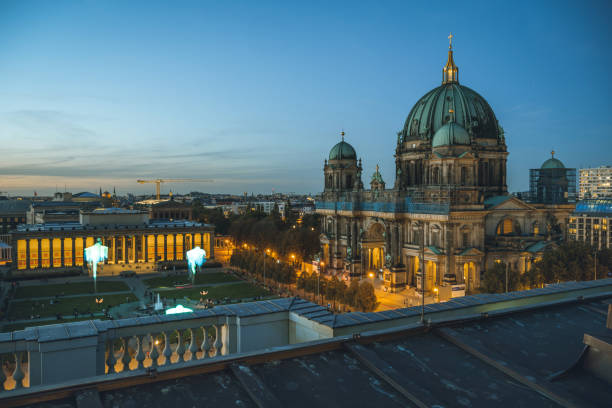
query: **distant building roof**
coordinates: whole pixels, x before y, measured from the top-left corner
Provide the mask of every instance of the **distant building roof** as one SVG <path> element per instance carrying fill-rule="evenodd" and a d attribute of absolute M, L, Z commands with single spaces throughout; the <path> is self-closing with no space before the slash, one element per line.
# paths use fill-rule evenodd
<path fill-rule="evenodd" d="M 23 213 L 27 211 L 31 203 L 30 201 L 26 200 L 0 200 L 0 213 Z"/>
<path fill-rule="evenodd" d="M 574 214 L 578 213 L 596 215 L 598 214 L 612 216 L 612 198 L 604 198 L 602 199 L 591 199 L 583 200 L 578 202 L 575 209 Z"/>
<path fill-rule="evenodd" d="M 29 232 L 68 231 L 71 230 L 95 230 L 118 229 L 153 229 L 176 228 L 188 228 L 199 227 L 214 228 L 214 225 L 182 220 L 175 221 L 161 220 L 150 220 L 149 224 L 133 225 L 105 224 L 91 225 L 86 225 L 76 222 L 55 223 L 35 224 L 31 225 L 27 224 L 18 225 L 14 232 L 20 233 Z"/>
<path fill-rule="evenodd" d="M 511 195 L 499 195 L 501 196 L 496 196 L 490 197 L 484 200 L 485 209 L 486 208 L 494 207 L 506 201 L 512 197 Z"/>
<path fill-rule="evenodd" d="M 97 208 L 91 211 L 90 212 L 90 213 L 97 214 L 139 214 L 146 213 L 145 211 L 128 209 L 120 208 L 116 208 L 112 207 L 114 208 Z"/>
<path fill-rule="evenodd" d="M 31 203 L 32 207 L 73 207 L 77 208 L 83 205 L 83 203 L 64 201 L 37 201 Z"/>
<path fill-rule="evenodd" d="M 100 199 L 101 198 L 99 195 L 89 192 L 81 192 L 73 195 L 73 197 L 80 198 L 96 198 Z"/>

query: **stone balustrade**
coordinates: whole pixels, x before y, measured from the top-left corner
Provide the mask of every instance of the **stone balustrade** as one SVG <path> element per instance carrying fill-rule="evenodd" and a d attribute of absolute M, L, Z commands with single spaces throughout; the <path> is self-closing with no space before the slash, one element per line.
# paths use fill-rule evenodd
<path fill-rule="evenodd" d="M 340 336 L 413 324 L 420 321 L 421 307 L 414 307 L 371 313 L 355 313 L 335 314 L 320 306 L 298 298 L 285 298 L 264 301 L 215 307 L 182 314 L 151 316 L 105 321 L 95 320 L 36 327 L 0 334 L 0 392 L 28 387 L 34 387 L 110 375 L 117 373 L 151 370 L 161 367 L 172 369 L 194 364 L 204 364 L 222 356 L 259 350 Z M 447 302 L 425 305 L 426 319 L 441 320 L 450 319 L 502 310 L 538 307 L 548 302 L 573 301 L 589 296 L 609 295 L 612 291 L 612 278 L 594 281 L 561 283 L 533 290 L 491 295 L 479 295 L 453 299 Z"/>

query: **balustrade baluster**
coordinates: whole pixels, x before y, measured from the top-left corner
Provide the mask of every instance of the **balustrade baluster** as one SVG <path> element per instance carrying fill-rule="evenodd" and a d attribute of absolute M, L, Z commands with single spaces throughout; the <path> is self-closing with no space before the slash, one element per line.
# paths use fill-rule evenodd
<path fill-rule="evenodd" d="M 204 336 L 201 348 L 203 352 L 202 359 L 208 358 L 210 357 L 209 353 L 211 348 L 211 346 L 208 334 L 208 327 L 204 326 L 203 329 Z"/>
<path fill-rule="evenodd" d="M 152 360 L 151 367 L 158 367 L 158 361 L 159 353 L 157 349 L 156 341 L 153 335 L 150 335 L 151 341 L 151 348 L 149 356 Z"/>
<path fill-rule="evenodd" d="M 23 352 L 16 352 L 15 355 L 15 368 L 12 376 L 15 382 L 15 389 L 18 389 L 23 388 L 23 380 L 25 377 L 25 375 L 22 369 L 22 356 Z"/>
<path fill-rule="evenodd" d="M 196 353 L 198 349 L 196 341 L 196 329 L 191 328 L 190 331 L 191 339 L 189 347 L 190 355 L 189 360 L 196 360 Z"/>
<path fill-rule="evenodd" d="M 4 385 L 4 384 L 7 379 L 7 377 L 4 371 L 4 356 L 0 354 L 0 392 L 5 390 Z"/>
<path fill-rule="evenodd" d="M 165 357 L 163 365 L 170 365 L 171 363 L 170 359 L 172 354 L 172 350 L 170 346 L 170 337 L 172 336 L 169 336 L 167 331 L 163 331 L 164 341 L 164 349 L 162 353 Z"/>
<path fill-rule="evenodd" d="M 214 325 L 215 333 L 215 340 L 213 345 L 214 349 L 213 356 L 220 356 L 221 354 L 222 343 L 221 336 L 221 329 L 219 325 Z"/>
<path fill-rule="evenodd" d="M 108 353 L 107 356 L 106 361 L 108 368 L 108 374 L 115 373 L 116 371 L 115 369 L 115 365 L 117 362 L 114 351 L 114 340 L 109 340 L 107 344 Z"/>
<path fill-rule="evenodd" d="M 123 344 L 123 352 L 121 356 L 121 360 L 123 364 L 123 371 L 129 371 L 130 369 L 129 364 L 130 366 L 131 359 L 132 359 L 129 353 L 128 347 L 129 339 L 131 338 L 124 338 L 126 337 L 122 338 Z"/>
<path fill-rule="evenodd" d="M 227 324 L 223 324 L 221 327 L 221 336 L 223 344 L 220 351 L 221 355 L 225 355 L 229 354 L 229 332 L 229 328 Z"/>
<path fill-rule="evenodd" d="M 177 362 L 186 361 L 184 355 L 185 357 L 185 353 L 186 349 L 184 345 L 184 343 L 183 334 L 181 330 L 177 330 L 177 346 L 175 351 L 177 355 Z"/>
<path fill-rule="evenodd" d="M 137 364 L 136 369 L 140 369 L 144 368 L 144 362 L 145 358 L 144 349 L 144 340 L 145 336 L 143 335 L 139 335 L 137 336 L 138 350 L 135 356 L 135 357 Z"/>

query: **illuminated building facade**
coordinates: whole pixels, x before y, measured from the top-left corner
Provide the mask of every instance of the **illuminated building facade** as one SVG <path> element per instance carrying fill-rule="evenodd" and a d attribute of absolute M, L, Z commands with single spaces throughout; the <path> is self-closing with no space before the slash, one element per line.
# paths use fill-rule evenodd
<path fill-rule="evenodd" d="M 596 199 L 583 200 L 577 203 L 575 210 L 570 217 L 568 225 L 568 236 L 570 240 L 585 242 L 590 245 L 599 250 L 612 248 L 612 236 L 610 233 L 610 227 L 612 220 L 612 198 Z"/>
<path fill-rule="evenodd" d="M 315 210 L 322 216 L 321 255 L 331 273 L 355 277 L 377 275 L 391 291 L 408 285 L 420 287 L 423 280 L 426 292 L 453 282 L 465 284 L 468 291 L 480 286 L 481 273 L 496 262 L 503 261 L 522 273 L 556 241 L 562 239 L 567 219 L 574 208 L 573 204 L 528 203 L 507 194 L 506 175 L 507 148 L 504 132 L 487 101 L 473 90 L 459 83 L 459 71 L 453 60 L 453 50 L 449 47 L 447 64 L 443 67 L 442 85 L 433 89 L 420 98 L 411 110 L 401 131 L 397 133 L 395 183 L 388 189 L 378 168 L 371 177 L 369 189 L 365 189 L 362 180 L 362 163 L 353 147 L 343 139 L 332 148 L 324 165 L 324 190 Z"/>
<path fill-rule="evenodd" d="M 123 268 L 139 272 L 147 272 L 155 269 L 156 262 L 185 260 L 185 252 L 197 246 L 206 250 L 210 258 L 214 258 L 214 226 L 185 220 L 163 221 L 149 220 L 148 212 L 113 208 L 80 213 L 80 222 L 22 225 L 12 232 L 13 258 L 13 269 L 17 272 L 65 270 L 67 268 L 79 268 L 84 266 L 84 249 L 94 244 L 98 238 L 109 248 L 108 260 L 99 268 L 99 274 L 118 274 Z"/>
<path fill-rule="evenodd" d="M 579 199 L 598 198 L 612 198 L 612 166 L 602 166 L 595 168 L 579 169 Z"/>

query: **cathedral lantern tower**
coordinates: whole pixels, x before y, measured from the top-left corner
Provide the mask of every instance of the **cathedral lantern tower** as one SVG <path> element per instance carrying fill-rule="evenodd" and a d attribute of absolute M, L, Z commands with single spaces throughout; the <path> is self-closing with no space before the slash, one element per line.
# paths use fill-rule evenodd
<path fill-rule="evenodd" d="M 358 163 L 355 149 L 348 143 L 344 141 L 345 132 L 341 133 L 342 140 L 330 149 L 329 160 L 325 160 L 324 171 L 325 182 L 324 180 L 325 192 L 342 192 L 359 191 L 363 189 L 363 184 L 361 178 L 362 167 L 360 160 Z"/>

